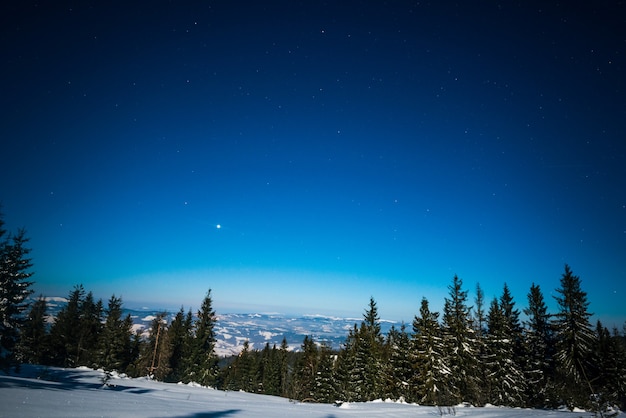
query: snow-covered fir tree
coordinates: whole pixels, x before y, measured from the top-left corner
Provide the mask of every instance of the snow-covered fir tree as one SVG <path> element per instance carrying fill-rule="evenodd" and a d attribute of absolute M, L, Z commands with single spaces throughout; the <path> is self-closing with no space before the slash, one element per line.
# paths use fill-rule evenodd
<path fill-rule="evenodd" d="M 191 342 L 191 349 L 189 365 L 187 376 L 188 379 L 199 383 L 206 386 L 214 386 L 219 371 L 218 366 L 218 359 L 214 351 L 215 345 L 215 335 L 214 328 L 216 320 L 216 315 L 212 305 L 211 290 L 209 289 L 197 314 L 197 320 L 195 324 L 193 338 Z"/>
<path fill-rule="evenodd" d="M 457 395 L 454 387 L 450 368 L 447 362 L 446 349 L 442 336 L 442 330 L 438 321 L 439 313 L 430 311 L 428 299 L 423 298 L 421 302 L 420 315 L 415 317 L 413 323 L 413 338 L 414 354 L 412 358 L 415 374 L 411 382 L 414 393 L 412 397 L 420 404 L 435 405 L 451 405 Z"/>
<path fill-rule="evenodd" d="M 486 387 L 488 388 L 487 399 L 490 404 L 505 406 L 524 406 L 525 384 L 523 372 L 518 362 L 518 358 L 515 354 L 515 332 L 511 332 L 511 325 L 501 301 L 494 298 L 490 306 L 488 314 L 487 355 L 484 360 L 484 364 L 487 371 Z"/>
<path fill-rule="evenodd" d="M 452 283 L 449 287 L 449 298 L 445 298 L 442 321 L 446 363 L 450 369 L 451 377 L 449 385 L 452 405 L 464 401 L 472 403 L 477 403 L 479 399 L 480 384 L 478 379 L 479 373 L 479 363 L 475 344 L 474 331 L 471 322 L 471 307 L 467 307 L 467 291 L 462 289 L 462 280 L 455 275 Z"/>
<path fill-rule="evenodd" d="M 554 323 L 556 334 L 556 358 L 562 386 L 562 391 L 565 396 L 564 401 L 571 406 L 583 406 L 588 405 L 590 397 L 594 390 L 590 385 L 589 376 L 591 356 L 594 346 L 595 337 L 590 325 L 589 319 L 592 314 L 588 310 L 587 294 L 582 290 L 580 278 L 573 274 L 569 266 L 565 264 L 565 270 L 560 281 L 560 287 L 556 290 L 559 295 L 555 296 L 558 306 L 558 311 L 554 317 Z"/>
<path fill-rule="evenodd" d="M 97 361 L 99 366 L 108 371 L 116 370 L 121 372 L 125 370 L 132 360 L 131 353 L 132 319 L 129 314 L 123 317 L 123 303 L 121 297 L 117 297 L 113 294 L 108 302 L 108 305 L 105 311 L 106 318 L 102 330 L 98 345 L 98 355 Z"/>
<path fill-rule="evenodd" d="M 16 350 L 19 341 L 20 331 L 24 321 L 24 312 L 28 307 L 27 298 L 32 294 L 30 277 L 34 274 L 29 270 L 32 266 L 31 259 L 27 257 L 31 250 L 26 246 L 28 241 L 25 230 L 21 229 L 13 236 L 5 237 L 6 232 L 3 228 L 4 222 L 0 213 L 0 368 L 7 369 L 13 366 L 17 367 Z"/>
<path fill-rule="evenodd" d="M 49 350 L 49 336 L 47 330 L 47 304 L 46 300 L 43 296 L 39 296 L 32 304 L 26 319 L 21 329 L 19 346 L 18 351 L 18 361 L 33 364 L 45 364 L 48 362 Z"/>
<path fill-rule="evenodd" d="M 523 310 L 527 318 L 524 329 L 524 341 L 525 349 L 524 368 L 527 386 L 526 404 L 532 407 L 544 407 L 549 404 L 554 370 L 554 333 L 550 320 L 551 316 L 548 312 L 544 297 L 539 285 L 533 283 L 527 296 L 529 305 Z"/>
<path fill-rule="evenodd" d="M 322 343 L 320 347 L 317 368 L 314 380 L 313 398 L 316 402 L 329 403 L 336 401 L 337 397 L 337 389 L 334 372 L 334 365 L 336 356 L 331 347 L 327 343 Z"/>
<path fill-rule="evenodd" d="M 180 382 L 189 383 L 189 378 L 186 374 L 190 358 L 192 334 L 192 314 L 189 310 L 186 314 L 183 307 L 181 307 L 169 325 L 167 332 L 168 336 L 167 341 L 171 353 L 169 365 L 171 370 L 165 380 L 171 382 Z"/>
<path fill-rule="evenodd" d="M 406 330 L 406 326 L 403 322 L 399 330 L 392 326 L 387 336 L 385 343 L 383 370 L 384 377 L 383 380 L 383 397 L 393 399 L 403 399 L 407 401 L 413 401 L 410 382 L 412 381 L 414 373 L 413 364 L 411 360 L 413 354 L 410 337 Z"/>

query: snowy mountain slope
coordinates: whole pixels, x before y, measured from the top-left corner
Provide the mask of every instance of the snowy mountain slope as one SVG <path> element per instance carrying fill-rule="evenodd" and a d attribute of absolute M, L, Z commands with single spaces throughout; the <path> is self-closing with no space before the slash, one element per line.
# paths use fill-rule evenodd
<path fill-rule="evenodd" d="M 145 378 L 131 379 L 114 375 L 104 384 L 105 376 L 104 372 L 83 368 L 76 369 L 46 368 L 38 366 L 25 365 L 19 375 L 0 374 L 0 417 L 83 417 L 170 417 L 193 418 L 242 417 L 256 418 L 279 417 L 306 418 L 377 417 L 431 417 L 440 415 L 438 408 L 390 402 L 350 403 L 338 407 L 326 404 L 296 403 L 283 398 L 239 392 L 225 392 L 191 385 L 169 384 L 152 381 Z M 456 407 L 456 416 L 473 418 L 590 417 L 591 413 L 516 409 L 506 408 L 480 408 Z"/>

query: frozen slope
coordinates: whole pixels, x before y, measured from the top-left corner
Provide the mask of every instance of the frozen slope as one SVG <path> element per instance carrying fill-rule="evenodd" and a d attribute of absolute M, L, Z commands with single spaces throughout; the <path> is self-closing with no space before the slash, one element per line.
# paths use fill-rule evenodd
<path fill-rule="evenodd" d="M 345 404 L 340 407 L 324 404 L 295 403 L 283 398 L 237 392 L 225 392 L 195 386 L 160 383 L 143 378 L 135 379 L 112 377 L 107 386 L 103 384 L 104 372 L 87 369 L 68 369 L 25 366 L 19 375 L 0 375 L 0 417 L 165 417 L 198 418 L 239 417 L 267 418 L 272 417 L 315 418 L 366 417 L 428 417 L 439 416 L 437 408 L 389 402 L 378 402 Z M 456 417 L 491 418 L 518 417 L 588 417 L 590 413 L 579 413 L 501 408 L 470 408 L 456 407 Z"/>

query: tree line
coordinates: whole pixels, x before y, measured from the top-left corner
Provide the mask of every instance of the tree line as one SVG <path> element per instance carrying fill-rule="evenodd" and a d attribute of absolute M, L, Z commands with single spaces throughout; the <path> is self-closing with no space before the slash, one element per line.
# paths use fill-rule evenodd
<path fill-rule="evenodd" d="M 193 382 L 226 390 L 241 390 L 317 402 L 367 401 L 386 398 L 429 405 L 488 404 L 517 407 L 582 407 L 599 411 L 615 405 L 626 409 L 626 330 L 608 329 L 599 321 L 592 327 L 586 292 L 582 290 L 580 278 L 566 265 L 556 292 L 557 313 L 549 313 L 541 288 L 534 284 L 530 287 L 523 320 L 506 283 L 500 297 L 487 302 L 478 284 L 472 306 L 461 279 L 455 276 L 449 286 L 442 313 L 431 311 L 427 299 L 423 298 L 409 330 L 405 323 L 383 335 L 375 299 L 371 298 L 359 325 L 355 323 L 339 350 L 306 336 L 298 352 L 290 351 L 286 339 L 279 347 L 267 345 L 262 349 L 251 349 L 247 340 L 238 356 L 219 358 L 215 353 L 215 316 L 210 289 L 197 312 L 180 310 L 170 319 L 166 311 L 156 315 L 146 333 L 134 331 L 131 317 L 123 314 L 122 299 L 113 295 L 105 306 L 79 284 L 69 294 L 67 303 L 52 322 L 48 321 L 46 299 L 41 296 L 29 306 L 31 267 L 24 230 L 16 234 L 0 240 L 0 299 L 0 364 L 4 370 L 27 363 L 66 367 L 85 366 L 124 373 L 130 376 L 148 376 L 166 382 Z M 5 235 L 0 222 L 0 239 Z"/>

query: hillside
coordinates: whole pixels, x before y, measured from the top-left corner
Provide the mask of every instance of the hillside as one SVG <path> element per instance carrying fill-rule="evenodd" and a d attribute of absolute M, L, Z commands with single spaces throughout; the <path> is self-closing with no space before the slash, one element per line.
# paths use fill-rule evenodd
<path fill-rule="evenodd" d="M 300 418 L 381 417 L 431 417 L 451 413 L 459 417 L 479 418 L 588 417 L 590 413 L 488 407 L 484 408 L 458 407 L 451 409 L 391 402 L 347 403 L 337 406 L 326 404 L 300 403 L 276 397 L 238 392 L 226 392 L 190 385 L 165 384 L 143 378 L 131 379 L 114 375 L 105 383 L 104 372 L 83 368 L 75 369 L 47 368 L 25 365 L 19 375 L 0 374 L 0 417 L 20 417 L 27 418 L 44 416 L 49 418 L 90 417 L 169 417 L 192 418 L 243 417 L 253 418 L 282 417 Z"/>

